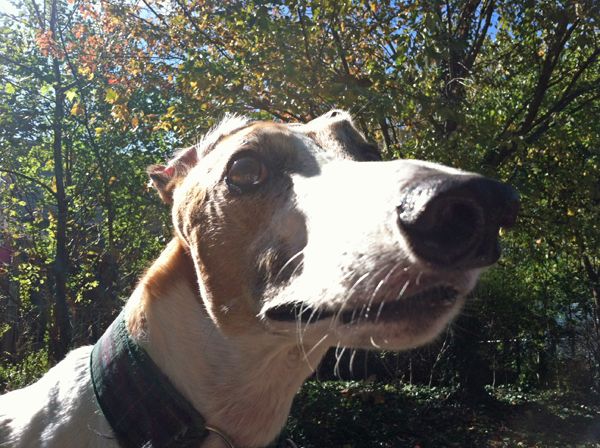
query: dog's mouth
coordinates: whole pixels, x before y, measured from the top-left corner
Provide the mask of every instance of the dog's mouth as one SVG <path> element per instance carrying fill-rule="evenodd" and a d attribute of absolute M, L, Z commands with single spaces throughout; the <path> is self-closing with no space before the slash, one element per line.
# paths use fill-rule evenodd
<path fill-rule="evenodd" d="M 460 296 L 459 290 L 450 285 L 437 285 L 422 290 L 409 295 L 390 300 L 382 300 L 369 304 L 360 304 L 352 308 L 344 308 L 334 309 L 309 307 L 306 303 L 294 303 L 278 305 L 266 310 L 265 315 L 270 320 L 282 322 L 303 322 L 308 324 L 327 319 L 334 319 L 336 323 L 343 324 L 391 322 L 420 317 L 437 317 L 453 308 Z"/>

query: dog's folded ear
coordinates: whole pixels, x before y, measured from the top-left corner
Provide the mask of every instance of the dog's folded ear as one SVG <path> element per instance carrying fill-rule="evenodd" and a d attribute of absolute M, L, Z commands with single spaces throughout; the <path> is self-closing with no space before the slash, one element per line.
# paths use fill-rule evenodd
<path fill-rule="evenodd" d="M 354 124 L 352 118 L 349 113 L 342 110 L 333 110 L 325 114 L 312 120 L 301 127 L 307 135 L 312 139 L 320 146 L 336 153 L 340 156 L 359 161 L 375 161 L 382 160 L 381 154 L 377 146 L 367 141 L 363 135 Z"/>
<path fill-rule="evenodd" d="M 168 204 L 172 203 L 174 189 L 185 176 L 188 172 L 197 162 L 197 155 L 196 146 L 184 149 L 177 153 L 174 158 L 169 162 L 167 166 L 161 165 L 152 165 L 147 168 L 147 172 L 150 178 L 150 182 L 157 190 L 162 200 Z"/>
<path fill-rule="evenodd" d="M 150 184 L 155 187 L 163 201 L 168 204 L 172 202 L 172 192 L 173 188 L 172 183 L 172 176 L 170 175 L 170 171 L 166 166 L 160 165 L 152 165 L 147 168 L 147 172 L 150 178 Z"/>

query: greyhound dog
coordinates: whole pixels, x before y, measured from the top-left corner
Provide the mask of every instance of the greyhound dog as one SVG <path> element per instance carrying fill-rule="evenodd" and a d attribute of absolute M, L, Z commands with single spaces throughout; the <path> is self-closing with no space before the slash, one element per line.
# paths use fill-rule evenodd
<path fill-rule="evenodd" d="M 0 397 L 0 447 L 189 447 L 206 448 L 267 446 L 277 437 L 286 421 L 294 396 L 331 346 L 394 350 L 412 349 L 433 339 L 458 312 L 482 270 L 499 259 L 498 228 L 513 226 L 519 203 L 513 188 L 482 176 L 419 160 L 380 161 L 378 149 L 367 142 L 345 111 L 335 110 L 305 124 L 254 122 L 239 116 L 228 116 L 196 145 L 179 152 L 166 166 L 156 165 L 148 169 L 151 182 L 171 209 L 175 236 L 141 279 L 121 314 L 95 346 L 77 348 L 33 385 Z"/>

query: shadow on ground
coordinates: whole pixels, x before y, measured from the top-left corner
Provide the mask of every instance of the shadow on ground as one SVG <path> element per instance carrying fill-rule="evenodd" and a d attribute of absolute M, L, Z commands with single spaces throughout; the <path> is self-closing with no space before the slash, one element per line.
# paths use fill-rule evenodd
<path fill-rule="evenodd" d="M 309 382 L 301 391 L 294 404 L 286 433 L 300 446 L 307 448 L 344 448 L 397 447 L 424 448 L 453 447 L 600 447 L 600 396 L 593 394 L 548 391 L 536 393 L 525 393 L 518 391 L 494 391 L 494 400 L 477 403 L 467 403 L 447 388 L 435 388 L 373 384 L 330 382 Z"/>

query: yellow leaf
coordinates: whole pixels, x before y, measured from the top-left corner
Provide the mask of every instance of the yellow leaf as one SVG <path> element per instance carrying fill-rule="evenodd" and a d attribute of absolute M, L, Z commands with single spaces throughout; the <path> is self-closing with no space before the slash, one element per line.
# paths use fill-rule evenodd
<path fill-rule="evenodd" d="M 84 114 L 84 109 L 82 105 L 78 102 L 74 103 L 71 109 L 70 114 L 76 116 L 80 116 Z"/>
<path fill-rule="evenodd" d="M 133 129 L 134 130 L 138 128 L 139 124 L 139 118 L 137 117 L 133 117 L 131 122 Z"/>
<path fill-rule="evenodd" d="M 75 89 L 71 89 L 67 91 L 65 95 L 66 97 L 69 101 L 73 101 L 77 96 L 77 92 Z"/>
<path fill-rule="evenodd" d="M 154 126 L 153 130 L 157 131 L 158 130 L 162 130 L 169 131 L 171 127 L 170 123 L 164 121 L 159 123 Z"/>
<path fill-rule="evenodd" d="M 112 106 L 111 111 L 111 115 L 118 121 L 124 121 L 128 122 L 129 120 L 129 112 L 126 105 L 121 104 L 117 104 Z"/>
<path fill-rule="evenodd" d="M 571 216 L 569 217 L 575 216 L 576 212 L 573 210 L 569 208 L 568 210 L 567 208 L 567 216 Z"/>

